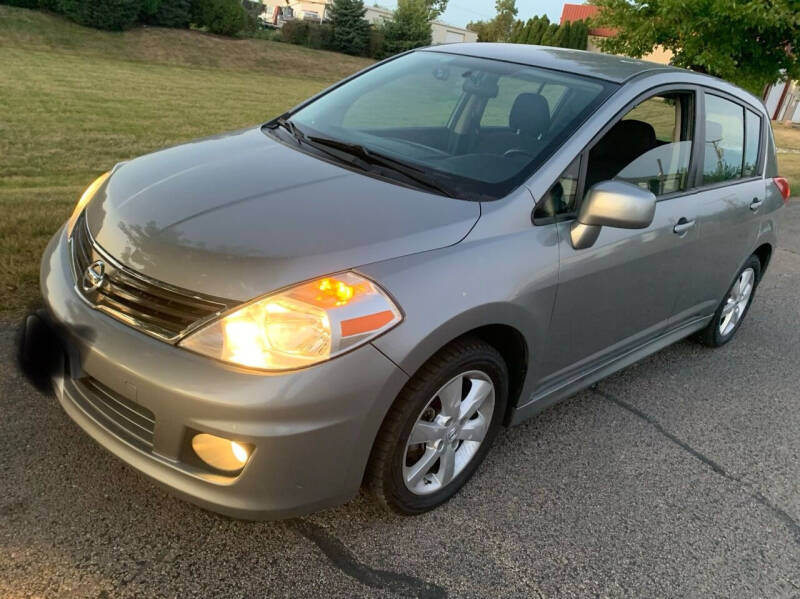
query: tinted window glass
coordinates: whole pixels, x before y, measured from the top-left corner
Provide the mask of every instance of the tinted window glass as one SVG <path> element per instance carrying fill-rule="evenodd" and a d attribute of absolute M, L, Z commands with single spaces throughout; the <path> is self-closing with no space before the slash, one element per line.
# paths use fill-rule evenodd
<path fill-rule="evenodd" d="M 706 94 L 705 99 L 705 109 L 706 113 L 703 179 L 704 184 L 715 183 L 740 178 L 742 173 L 743 148 L 744 144 L 744 109 L 739 105 L 717 96 Z"/>
<path fill-rule="evenodd" d="M 326 138 L 365 148 L 374 156 L 387 157 L 423 171 L 428 178 L 434 177 L 438 186 L 450 190 L 457 198 L 489 200 L 504 196 L 524 181 L 617 86 L 587 77 L 516 64 L 436 52 L 418 51 L 390 61 L 338 87 L 293 114 L 290 120 L 308 137 Z"/>
<path fill-rule="evenodd" d="M 604 135 L 591 150 L 587 171 L 586 191 L 596 183 L 611 179 L 624 181 L 652 191 L 657 197 L 687 189 L 694 125 L 694 94 L 687 92 L 663 94 L 646 99 L 632 109 Z"/>
<path fill-rule="evenodd" d="M 547 219 L 561 215 L 573 214 L 575 208 L 580 166 L 580 157 L 577 157 L 570 165 L 542 199 L 536 206 L 534 220 Z"/>
<path fill-rule="evenodd" d="M 373 89 L 356 99 L 344 115 L 342 127 L 356 129 L 360 128 L 445 127 L 462 95 L 463 80 L 457 77 L 433 77 L 430 72 L 411 74 Z"/>
<path fill-rule="evenodd" d="M 758 175 L 757 163 L 760 138 L 760 128 L 761 120 L 756 114 L 749 110 L 745 110 L 745 149 L 743 171 L 743 176 L 748 177 Z"/>
<path fill-rule="evenodd" d="M 539 94 L 546 100 L 549 116 L 553 114 L 566 89 L 565 85 L 551 84 L 543 84 L 538 81 L 532 81 L 516 78 L 503 78 L 498 85 L 498 95 L 488 101 L 480 122 L 481 127 L 508 127 L 511 113 L 516 98 L 523 93 L 534 93 Z"/>

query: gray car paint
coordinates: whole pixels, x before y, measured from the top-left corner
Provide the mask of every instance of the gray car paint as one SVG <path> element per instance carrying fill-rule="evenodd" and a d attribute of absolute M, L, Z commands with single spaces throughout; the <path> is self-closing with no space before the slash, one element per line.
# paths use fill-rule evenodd
<path fill-rule="evenodd" d="M 51 314 L 71 332 L 77 357 L 70 361 L 71 375 L 91 374 L 120 393 L 131 395 L 157 413 L 165 443 L 154 457 L 129 448 L 76 406 L 64 378 L 58 378 L 60 402 L 83 428 L 121 458 L 193 502 L 240 517 L 282 517 L 342 501 L 357 491 L 372 443 L 386 411 L 409 376 L 442 347 L 460 335 L 488 326 L 525 341 L 524 365 L 511 373 L 521 391 L 512 399 L 508 421 L 516 423 L 562 397 L 706 325 L 740 264 L 761 244 L 775 245 L 781 195 L 765 178 L 690 192 L 659 201 L 652 226 L 637 231 L 604 227 L 594 247 L 577 251 L 569 244 L 569 222 L 532 225 L 533 207 L 571 162 L 634 100 L 662 85 L 706 87 L 734 96 L 767 118 L 760 101 L 731 85 L 705 76 L 637 61 L 574 51 L 485 44 L 463 44 L 432 49 L 520 62 L 601 77 L 624 84 L 524 184 L 504 199 L 479 205 L 438 197 L 356 175 L 269 141 L 255 129 L 182 146 L 127 163 L 112 176 L 106 191 L 89 208 L 91 229 L 108 252 L 151 277 L 214 295 L 244 300 L 297 281 L 351 267 L 381 283 L 404 311 L 404 322 L 370 344 L 329 362 L 286 375 L 258 375 L 208 360 L 145 336 L 92 310 L 74 295 L 62 232 L 55 236 L 42 260 L 42 291 Z M 199 426 L 214 433 L 241 435 L 257 447 L 252 461 L 236 481 L 225 483 L 190 472 L 176 459 L 176 440 L 185 429 Z M 695 218 L 696 226 L 680 236 L 672 230 L 680 217 Z M 744 205 L 760 194 L 766 199 L 756 212 Z M 139 237 L 121 231 L 132 224 L 142 230 Z"/>
<path fill-rule="evenodd" d="M 449 199 L 368 177 L 304 154 L 277 142 L 258 127 L 188 143 L 150 154 L 120 165 L 87 210 L 88 226 L 99 245 L 125 265 L 156 280 L 209 295 L 244 301 L 266 292 L 322 274 L 339 271 L 360 264 L 455 244 L 464 237 L 480 216 L 479 203 Z"/>

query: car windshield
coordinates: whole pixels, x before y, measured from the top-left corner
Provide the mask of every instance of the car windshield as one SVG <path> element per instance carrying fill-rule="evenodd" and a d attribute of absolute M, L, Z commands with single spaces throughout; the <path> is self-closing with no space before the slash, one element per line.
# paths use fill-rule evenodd
<path fill-rule="evenodd" d="M 298 138 L 298 146 L 310 151 L 322 151 L 327 157 L 366 171 L 377 169 L 382 177 L 395 178 L 405 184 L 464 199 L 489 200 L 503 197 L 523 182 L 546 159 L 611 92 L 614 85 L 595 79 L 524 65 L 430 51 L 418 51 L 396 58 L 330 91 L 283 120 L 280 136 L 288 136 L 287 130 Z"/>

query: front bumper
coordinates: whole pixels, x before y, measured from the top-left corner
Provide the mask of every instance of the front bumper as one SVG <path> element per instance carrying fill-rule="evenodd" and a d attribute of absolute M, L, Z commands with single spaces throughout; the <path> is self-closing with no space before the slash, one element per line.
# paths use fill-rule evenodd
<path fill-rule="evenodd" d="M 64 369 L 54 377 L 55 393 L 67 414 L 96 441 L 130 465 L 191 502 L 234 517 L 253 519 L 281 518 L 305 513 L 347 501 L 358 491 L 373 441 L 385 414 L 408 377 L 371 344 L 322 364 L 300 371 L 277 375 L 257 374 L 211 360 L 147 336 L 91 308 L 75 291 L 63 229 L 54 236 L 43 256 L 40 283 L 48 314 L 66 349 Z M 187 441 L 196 432 L 206 432 L 253 445 L 254 450 L 243 470 L 236 477 L 213 473 L 186 459 Z M 98 385 L 118 401 L 115 413 L 123 413 L 122 420 L 136 420 L 139 412 L 153 416 L 151 435 L 146 443 L 120 432 L 104 414 L 92 408 L 99 403 L 91 393 Z"/>

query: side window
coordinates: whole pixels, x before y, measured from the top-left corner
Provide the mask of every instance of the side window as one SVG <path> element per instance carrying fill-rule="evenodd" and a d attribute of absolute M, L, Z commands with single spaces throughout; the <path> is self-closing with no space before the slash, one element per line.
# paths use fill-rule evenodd
<path fill-rule="evenodd" d="M 537 204 L 534 213 L 534 222 L 549 219 L 557 216 L 574 213 L 580 168 L 580 155 L 569 166 L 541 200 Z"/>
<path fill-rule="evenodd" d="M 705 125 L 705 141 L 703 175 L 703 184 L 711 184 L 736 179 L 742 177 L 742 167 L 744 152 L 744 107 L 715 95 L 706 94 L 705 99 L 706 120 Z"/>
<path fill-rule="evenodd" d="M 639 103 L 632 109 L 601 138 L 589 152 L 585 190 L 599 182 L 613 179 L 627 182 L 649 190 L 658 196 L 685 190 L 688 186 L 688 174 L 693 142 L 694 120 L 694 94 L 690 92 L 671 92 L 651 97 Z"/>
<path fill-rule="evenodd" d="M 743 168 L 743 177 L 751 177 L 758 174 L 758 159 L 760 139 L 761 121 L 760 117 L 751 111 L 746 109 L 745 114 L 745 148 Z"/>

